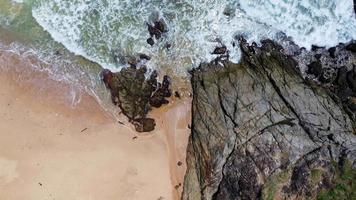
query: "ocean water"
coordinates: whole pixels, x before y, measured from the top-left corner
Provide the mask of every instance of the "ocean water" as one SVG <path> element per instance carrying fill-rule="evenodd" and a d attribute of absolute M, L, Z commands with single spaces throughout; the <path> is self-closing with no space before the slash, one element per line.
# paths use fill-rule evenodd
<path fill-rule="evenodd" d="M 153 58 L 147 64 L 150 69 L 156 69 L 177 77 L 186 78 L 188 69 L 199 66 L 200 63 L 212 60 L 215 56 L 211 54 L 215 47 L 223 44 L 227 46 L 230 52 L 230 59 L 235 62 L 239 62 L 240 56 L 239 48 L 233 48 L 237 36 L 242 35 L 249 41 L 254 41 L 258 42 L 262 39 L 270 38 L 278 40 L 285 36 L 289 37 L 297 44 L 308 49 L 313 45 L 330 47 L 341 42 L 347 42 L 356 38 L 356 18 L 354 13 L 352 0 L 0 0 L 0 44 L 9 32 L 13 37 L 11 45 L 1 45 L 0 48 L 21 48 L 21 52 L 30 52 L 47 64 L 40 69 L 47 71 L 60 81 L 65 81 L 90 91 L 100 99 L 102 98 L 99 76 L 100 66 L 117 72 L 126 65 L 114 58 L 135 56 L 139 53 L 145 53 Z M 158 19 L 163 19 L 167 25 L 168 31 L 152 48 L 146 41 L 149 36 L 146 24 Z M 170 49 L 165 48 L 167 44 L 171 45 Z"/>

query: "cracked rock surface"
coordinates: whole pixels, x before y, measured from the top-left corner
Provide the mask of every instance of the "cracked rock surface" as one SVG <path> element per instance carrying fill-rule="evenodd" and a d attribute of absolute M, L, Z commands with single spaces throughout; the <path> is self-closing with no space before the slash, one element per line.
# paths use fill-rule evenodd
<path fill-rule="evenodd" d="M 225 61 L 205 64 L 192 72 L 193 103 L 192 108 L 192 129 L 187 152 L 187 170 L 184 185 L 183 200 L 200 200 L 273 199 L 315 199 L 319 193 L 335 186 L 335 180 L 339 173 L 340 169 L 347 165 L 351 171 L 356 168 L 356 149 L 355 122 L 352 111 L 345 110 L 342 101 L 332 95 L 330 90 L 304 78 L 297 67 L 298 63 L 290 56 L 283 53 L 283 48 L 272 41 L 267 40 L 262 42 L 261 47 L 250 46 L 242 40 L 241 47 L 243 56 L 240 64 L 235 64 Z M 356 183 L 351 183 L 353 188 Z"/>

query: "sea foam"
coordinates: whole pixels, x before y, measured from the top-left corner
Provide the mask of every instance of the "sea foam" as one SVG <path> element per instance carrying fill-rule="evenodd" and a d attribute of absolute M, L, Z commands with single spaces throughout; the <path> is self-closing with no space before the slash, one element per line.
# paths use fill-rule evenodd
<path fill-rule="evenodd" d="M 282 32 L 293 39 L 299 45 L 310 49 L 312 44 L 329 47 L 341 42 L 345 42 L 356 38 L 356 21 L 353 11 L 353 5 L 351 0 L 303 0 L 299 1 L 287 0 L 203 0 L 174 1 L 170 0 L 111 0 L 102 1 L 68 0 L 38 0 L 34 5 L 32 13 L 37 22 L 57 41 L 61 43 L 71 51 L 98 63 L 104 67 L 116 71 L 123 67 L 115 61 L 114 55 L 128 56 L 143 53 L 150 55 L 152 59 L 148 66 L 153 69 L 165 69 L 182 76 L 186 75 L 187 68 L 196 67 L 202 62 L 207 62 L 216 57 L 210 53 L 221 43 L 227 46 L 230 51 L 230 59 L 235 62 L 239 62 L 240 54 L 239 49 L 232 46 L 237 35 L 242 35 L 249 41 L 259 41 L 266 38 L 278 39 L 278 35 Z M 145 24 L 156 11 L 166 21 L 169 31 L 151 48 L 146 42 L 149 35 Z M 167 43 L 171 44 L 170 51 L 165 48 Z"/>

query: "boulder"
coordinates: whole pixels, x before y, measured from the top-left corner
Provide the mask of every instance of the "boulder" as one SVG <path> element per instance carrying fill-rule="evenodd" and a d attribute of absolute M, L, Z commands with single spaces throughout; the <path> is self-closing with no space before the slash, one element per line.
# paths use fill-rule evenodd
<path fill-rule="evenodd" d="M 170 97 L 171 90 L 170 87 L 169 77 L 166 75 L 161 85 L 157 80 L 157 72 L 153 71 L 148 79 L 146 79 L 145 75 L 147 71 L 146 67 L 144 66 L 138 68 L 132 64 L 130 67 L 123 68 L 120 72 L 113 73 L 108 70 L 104 70 L 102 73 L 103 80 L 105 84 L 110 91 L 112 97 L 113 103 L 119 106 L 123 114 L 128 117 L 130 122 L 134 124 L 137 131 L 140 132 L 148 132 L 154 130 L 154 120 L 146 117 L 152 106 L 153 107 L 159 107 L 170 102 L 165 98 Z"/>
<path fill-rule="evenodd" d="M 152 37 L 147 39 L 147 43 L 152 46 L 155 44 L 155 43 Z"/>
<path fill-rule="evenodd" d="M 133 123 L 135 127 L 135 130 L 138 132 L 150 132 L 154 130 L 156 123 L 155 125 L 155 120 L 151 118 L 143 118 L 139 119 L 135 119 Z"/>

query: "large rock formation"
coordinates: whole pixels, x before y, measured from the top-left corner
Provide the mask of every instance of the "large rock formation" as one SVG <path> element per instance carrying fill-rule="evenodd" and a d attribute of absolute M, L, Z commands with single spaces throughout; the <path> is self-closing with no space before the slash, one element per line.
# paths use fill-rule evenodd
<path fill-rule="evenodd" d="M 138 67 L 134 65 L 129 66 L 131 67 L 123 68 L 120 72 L 114 73 L 108 70 L 102 71 L 103 80 L 107 87 L 111 93 L 113 103 L 119 106 L 123 114 L 128 117 L 129 121 L 135 126 L 136 131 L 141 132 L 149 132 L 154 130 L 155 126 L 155 121 L 151 118 L 147 118 L 148 113 L 152 107 L 156 107 L 156 108 L 169 103 L 166 98 L 171 96 L 170 83 L 170 79 L 168 76 L 164 76 L 162 83 L 157 82 L 157 74 L 155 71 L 150 74 L 149 78 L 146 78 L 147 68 L 143 66 Z"/>
<path fill-rule="evenodd" d="M 298 62 L 290 56 L 283 53 L 283 48 L 271 41 L 264 41 L 262 47 L 250 46 L 242 40 L 241 45 L 243 57 L 241 63 L 235 64 L 224 61 L 205 64 L 192 72 L 193 101 L 192 114 L 192 129 L 187 152 L 187 169 L 184 186 L 183 200 L 206 200 L 267 199 L 314 199 L 318 197 L 322 199 L 356 199 L 356 160 L 356 142 L 354 113 L 335 92 L 336 88 L 328 83 L 328 87 L 313 80 L 306 79 L 297 68 Z M 320 79 L 322 69 L 319 65 L 312 73 Z M 352 98 L 356 93 L 350 89 L 347 99 Z M 341 82 L 349 87 L 350 81 Z M 347 80 L 339 76 L 339 80 Z"/>

